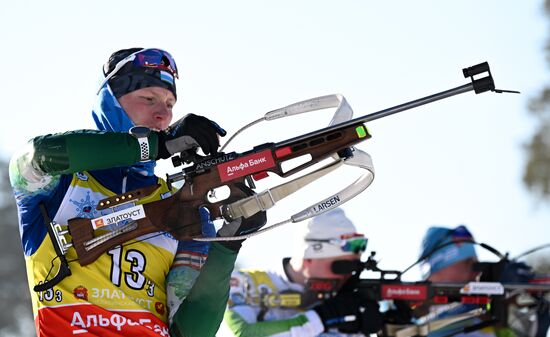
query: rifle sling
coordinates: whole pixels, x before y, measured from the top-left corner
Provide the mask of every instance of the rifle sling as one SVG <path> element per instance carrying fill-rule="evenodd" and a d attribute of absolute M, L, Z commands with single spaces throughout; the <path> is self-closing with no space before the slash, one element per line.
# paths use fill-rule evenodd
<path fill-rule="evenodd" d="M 292 194 L 321 177 L 333 171 L 342 165 L 344 161 L 340 160 L 326 165 L 321 168 L 310 173 L 270 189 L 265 190 L 259 193 L 227 205 L 225 209 L 229 218 L 235 219 L 242 217 L 247 218 L 261 211 L 264 211 L 274 206 L 280 200 Z"/>

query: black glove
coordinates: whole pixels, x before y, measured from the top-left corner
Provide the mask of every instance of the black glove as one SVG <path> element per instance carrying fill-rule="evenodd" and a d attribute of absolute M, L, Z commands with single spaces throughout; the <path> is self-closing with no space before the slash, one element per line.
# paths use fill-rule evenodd
<path fill-rule="evenodd" d="M 507 261 L 501 273 L 499 281 L 509 283 L 528 283 L 530 279 L 534 278 L 534 273 L 531 267 L 523 262 Z"/>
<path fill-rule="evenodd" d="M 390 309 L 384 312 L 383 319 L 384 323 L 394 324 L 399 325 L 410 324 L 413 319 L 413 311 L 409 304 L 402 300 L 393 300 Z"/>
<path fill-rule="evenodd" d="M 202 116 L 191 114 L 188 115 L 175 122 L 165 130 L 158 132 L 158 150 L 157 159 L 167 159 L 173 154 L 194 148 L 200 147 L 205 154 L 212 154 L 216 153 L 219 146 L 219 141 L 218 136 L 225 136 L 227 132 L 216 123 Z"/>
<path fill-rule="evenodd" d="M 345 292 L 327 300 L 313 308 L 322 320 L 326 332 L 330 328 L 338 328 L 339 331 L 345 333 L 354 333 L 361 332 L 366 335 L 377 332 L 381 329 L 383 322 L 382 317 L 379 311 L 379 307 L 376 301 L 362 299 L 357 293 L 349 292 Z"/>
<path fill-rule="evenodd" d="M 225 223 L 220 229 L 217 234 L 218 237 L 226 237 L 243 235 L 255 232 L 264 226 L 267 221 L 266 213 L 264 210 L 263 212 L 259 212 L 248 218 L 239 218 L 229 223 Z M 244 239 L 242 240 L 224 241 L 220 241 L 221 244 L 230 249 L 237 252 L 240 248 Z M 242 183 L 238 183 L 234 185 L 242 191 L 245 196 L 250 196 L 254 194 L 252 190 Z M 232 202 L 231 197 L 227 202 Z"/>
<path fill-rule="evenodd" d="M 360 310 L 362 311 L 361 318 L 361 333 L 367 336 L 371 334 L 375 334 L 382 330 L 384 325 L 384 321 L 383 316 L 380 310 L 378 302 L 373 300 L 369 300 L 364 303 Z"/>

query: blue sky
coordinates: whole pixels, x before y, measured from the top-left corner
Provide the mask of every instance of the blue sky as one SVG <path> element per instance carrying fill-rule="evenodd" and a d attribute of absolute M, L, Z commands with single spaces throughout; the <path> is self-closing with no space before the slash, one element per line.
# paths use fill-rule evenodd
<path fill-rule="evenodd" d="M 205 115 L 217 121 L 231 133 L 266 112 L 305 99 L 333 93 L 343 93 L 358 116 L 464 84 L 461 69 L 488 60 L 498 88 L 521 90 L 522 95 L 467 94 L 369 123 L 372 139 L 358 146 L 372 155 L 377 175 L 371 187 L 344 207 L 349 216 L 369 238 L 369 248 L 376 251 L 383 268 L 400 269 L 414 262 L 424 231 L 431 225 L 454 226 L 465 223 L 479 240 L 514 255 L 550 240 L 550 210 L 527 193 L 520 182 L 525 157 L 521 147 L 530 137 L 535 126 L 525 107 L 548 80 L 549 73 L 544 61 L 543 48 L 549 29 L 542 11 L 542 1 L 377 1 L 166 1 L 161 4 L 142 1 L 98 1 L 89 2 L 69 1 L 14 1 L 4 4 L 0 15 L 3 73 L 1 87 L 4 123 L 0 137 L 0 154 L 7 158 L 34 135 L 93 127 L 90 111 L 101 76 L 101 66 L 114 50 L 138 46 L 165 48 L 176 58 L 180 71 L 175 118 L 191 112 Z M 288 225 L 247 241 L 239 260 L 241 266 L 277 269 L 280 258 L 291 254 L 299 241 L 303 224 Z M 327 125 L 331 113 L 322 113 L 264 125 L 243 135 L 232 149 L 243 152 L 260 143 L 282 140 Z M 335 174 L 269 212 L 270 221 L 281 220 L 346 184 L 349 173 Z M 165 163 L 159 171 L 177 171 Z M 492 257 L 480 251 L 482 258 Z"/>

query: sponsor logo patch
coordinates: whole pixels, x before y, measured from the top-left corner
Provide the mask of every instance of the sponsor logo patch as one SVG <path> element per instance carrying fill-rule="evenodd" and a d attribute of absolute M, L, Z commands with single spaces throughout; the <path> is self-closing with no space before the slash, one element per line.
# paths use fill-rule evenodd
<path fill-rule="evenodd" d="M 118 223 L 122 221 L 127 222 L 131 220 L 136 220 L 140 219 L 145 218 L 145 214 L 144 210 L 143 205 L 138 205 L 132 207 L 121 210 L 92 220 L 92 225 L 94 229 Z"/>
<path fill-rule="evenodd" d="M 257 153 L 253 153 L 231 161 L 221 164 L 217 166 L 221 181 L 224 182 L 255 173 L 266 170 L 275 166 L 275 162 L 269 149 Z"/>
<path fill-rule="evenodd" d="M 340 203 L 341 199 L 338 195 L 336 195 L 324 201 L 313 207 L 314 212 L 317 213 L 327 210 L 329 208 L 335 207 L 336 205 Z"/>
<path fill-rule="evenodd" d="M 75 298 L 85 300 L 87 301 L 88 299 L 88 289 L 81 285 L 73 289 L 73 294 Z"/>
<path fill-rule="evenodd" d="M 381 295 L 382 299 L 390 299 L 413 300 L 423 300 L 427 298 L 427 286 L 423 285 L 393 285 L 383 284 L 381 288 Z"/>
<path fill-rule="evenodd" d="M 504 288 L 502 284 L 498 282 L 470 282 L 463 287 L 460 291 L 461 294 L 473 294 L 494 295 L 500 295 L 504 294 Z"/>

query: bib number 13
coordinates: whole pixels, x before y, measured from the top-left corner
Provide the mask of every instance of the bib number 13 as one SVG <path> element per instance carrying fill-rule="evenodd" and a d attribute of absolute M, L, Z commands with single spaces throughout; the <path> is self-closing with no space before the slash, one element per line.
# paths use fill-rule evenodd
<path fill-rule="evenodd" d="M 110 255 L 112 260 L 110 274 L 111 281 L 115 286 L 120 286 L 123 278 L 127 286 L 132 289 L 139 290 L 143 289 L 146 283 L 146 279 L 143 273 L 146 266 L 146 258 L 141 251 L 130 249 L 125 251 L 124 254 L 121 246 L 117 246 L 106 253 Z M 123 268 L 130 271 L 122 273 L 122 268 L 123 264 L 129 264 L 129 268 Z"/>

